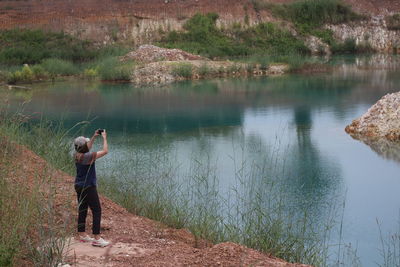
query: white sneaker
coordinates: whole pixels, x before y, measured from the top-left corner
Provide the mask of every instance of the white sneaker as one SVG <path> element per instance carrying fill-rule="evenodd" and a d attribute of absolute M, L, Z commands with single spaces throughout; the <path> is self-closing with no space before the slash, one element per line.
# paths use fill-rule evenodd
<path fill-rule="evenodd" d="M 110 243 L 110 242 L 105 240 L 102 238 L 98 239 L 97 240 L 95 239 L 92 243 L 93 246 L 101 247 L 105 247 L 109 245 Z"/>
<path fill-rule="evenodd" d="M 84 236 L 85 237 L 81 236 L 80 237 L 80 242 L 91 242 L 95 241 L 95 238 L 93 238 L 88 235 Z"/>

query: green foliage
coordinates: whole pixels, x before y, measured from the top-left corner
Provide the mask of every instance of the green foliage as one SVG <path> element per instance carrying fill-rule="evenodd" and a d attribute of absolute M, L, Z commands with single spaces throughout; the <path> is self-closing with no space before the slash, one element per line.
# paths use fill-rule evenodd
<path fill-rule="evenodd" d="M 285 19 L 292 21 L 300 31 L 307 33 L 316 28 L 328 23 L 332 24 L 345 23 L 354 20 L 358 20 L 364 18 L 364 17 L 352 11 L 350 7 L 342 3 L 342 0 L 300 0 L 288 4 L 278 5 L 272 5 L 271 9 L 274 14 Z"/>
<path fill-rule="evenodd" d="M 400 13 L 398 13 L 391 16 L 387 16 L 386 18 L 387 28 L 390 30 L 400 30 Z"/>
<path fill-rule="evenodd" d="M 349 53 L 356 53 L 357 51 L 357 47 L 356 43 L 354 39 L 348 38 L 342 43 L 337 43 L 332 46 L 332 53 L 340 54 Z"/>
<path fill-rule="evenodd" d="M 224 57 L 241 56 L 265 53 L 281 53 L 285 54 L 294 53 L 308 53 L 308 50 L 302 41 L 297 39 L 288 31 L 283 29 L 272 23 L 262 23 L 256 26 L 245 29 L 237 24 L 232 28 L 230 33 L 218 29 L 215 24 L 218 15 L 212 14 L 205 15 L 197 14 L 187 21 L 184 28 L 187 32 L 178 32 L 174 31 L 161 41 L 161 45 L 171 48 L 178 48 L 208 57 Z"/>
<path fill-rule="evenodd" d="M 211 72 L 211 70 L 209 66 L 205 63 L 201 65 L 198 70 L 198 74 L 202 76 L 206 76 L 210 74 Z"/>
<path fill-rule="evenodd" d="M 121 62 L 117 59 L 119 58 L 111 57 L 110 57 L 105 59 L 101 62 L 100 63 L 98 67 L 98 73 L 100 77 L 102 80 L 113 81 L 129 81 L 131 78 L 131 74 L 133 69 L 134 63 L 132 62 Z"/>
<path fill-rule="evenodd" d="M 247 54 L 246 48 L 238 44 L 235 44 L 233 40 L 222 33 L 223 32 L 216 27 L 216 22 L 218 15 L 214 13 L 208 13 L 206 16 L 198 13 L 191 18 L 185 23 L 184 28 L 187 32 L 181 32 L 171 31 L 161 42 L 161 44 L 169 48 L 178 48 L 198 54 L 210 57 L 215 57 L 234 56 Z"/>
<path fill-rule="evenodd" d="M 45 32 L 41 30 L 14 29 L 0 31 L 0 61 L 5 64 L 10 65 L 16 65 L 40 63 L 43 59 L 50 58 L 58 58 L 76 62 L 81 61 L 85 61 L 93 59 L 96 55 L 96 51 L 90 42 L 80 40 L 74 37 L 61 33 Z"/>
<path fill-rule="evenodd" d="M 51 58 L 45 60 L 40 64 L 43 69 L 47 72 L 54 76 L 55 75 L 61 75 L 66 76 L 73 75 L 79 73 L 79 70 L 72 62 L 60 59 L 55 58 Z"/>
<path fill-rule="evenodd" d="M 288 31 L 283 29 L 272 23 L 261 23 L 256 26 L 249 28 L 238 33 L 237 37 L 240 42 L 251 51 L 251 54 L 262 54 L 266 53 L 271 54 L 293 54 L 291 53 L 307 54 L 309 51 L 303 42 L 296 38 Z"/>
<path fill-rule="evenodd" d="M 36 80 L 48 79 L 48 78 L 50 74 L 46 71 L 42 65 L 35 65 L 31 67 L 33 73 Z"/>
<path fill-rule="evenodd" d="M 189 63 L 179 63 L 175 65 L 174 65 L 172 69 L 172 73 L 173 75 L 185 78 L 191 78 L 193 74 L 193 68 L 191 64 Z"/>
<path fill-rule="evenodd" d="M 329 29 L 315 29 L 311 31 L 311 34 L 319 38 L 325 43 L 329 45 L 333 45 L 336 42 L 333 36 L 333 31 Z"/>
<path fill-rule="evenodd" d="M 85 69 L 84 72 L 84 77 L 89 78 L 87 79 L 92 79 L 98 76 L 98 70 L 95 68 L 87 68 L 89 69 Z"/>

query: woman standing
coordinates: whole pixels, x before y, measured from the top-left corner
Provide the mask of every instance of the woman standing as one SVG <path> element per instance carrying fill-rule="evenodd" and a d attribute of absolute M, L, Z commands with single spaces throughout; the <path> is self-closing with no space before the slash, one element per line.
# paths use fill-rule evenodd
<path fill-rule="evenodd" d="M 98 158 L 102 157 L 108 153 L 107 135 L 105 130 L 96 130 L 91 139 L 82 136 L 78 137 L 74 140 L 75 154 L 76 175 L 75 182 L 75 189 L 77 194 L 78 204 L 78 232 L 81 242 L 92 242 L 93 246 L 105 247 L 111 243 L 101 238 L 100 234 L 101 212 L 101 206 L 97 190 L 97 182 L 95 166 L 95 162 Z M 93 217 L 92 231 L 93 237 L 87 235 L 85 230 L 88 207 L 91 209 Z M 103 150 L 96 152 L 90 152 L 95 139 L 100 134 L 103 138 Z"/>

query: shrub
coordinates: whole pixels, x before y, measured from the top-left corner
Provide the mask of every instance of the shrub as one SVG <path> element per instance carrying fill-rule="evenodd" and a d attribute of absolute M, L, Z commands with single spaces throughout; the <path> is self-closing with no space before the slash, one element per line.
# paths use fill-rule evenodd
<path fill-rule="evenodd" d="M 355 40 L 351 38 L 349 38 L 344 41 L 344 42 L 339 44 L 335 43 L 331 48 L 332 49 L 332 53 L 340 54 L 349 53 L 356 53 L 357 49 L 357 46 Z"/>
<path fill-rule="evenodd" d="M 191 64 L 187 63 L 179 63 L 175 65 L 172 70 L 172 74 L 175 76 L 177 76 L 185 78 L 191 78 L 193 74 L 193 69 Z"/>
<path fill-rule="evenodd" d="M 206 75 L 210 74 L 211 70 L 209 66 L 205 63 L 203 64 L 202 64 L 198 70 L 198 74 L 202 76 L 208 76 Z"/>
<path fill-rule="evenodd" d="M 345 23 L 350 21 L 364 19 L 365 16 L 355 13 L 350 7 L 346 5 L 340 0 L 300 0 L 288 4 L 276 5 L 267 4 L 267 8 L 271 10 L 273 14 L 282 18 L 292 21 L 301 33 L 311 33 L 311 31 L 325 24 L 334 24 Z"/>
<path fill-rule="evenodd" d="M 131 79 L 131 75 L 133 67 L 133 62 L 120 62 L 117 58 L 113 57 L 110 57 L 105 59 L 99 64 L 98 69 L 98 73 L 101 79 L 103 80 L 114 81 L 118 80 L 123 81 L 128 81 Z"/>
<path fill-rule="evenodd" d="M 92 79 L 98 76 L 98 70 L 95 68 L 88 68 L 90 69 L 85 69 L 84 72 L 84 77 L 89 78 L 87 79 Z"/>
<path fill-rule="evenodd" d="M 44 60 L 41 64 L 41 68 L 42 66 L 44 70 L 53 75 L 65 75 L 67 76 L 77 74 L 79 71 L 75 65 L 71 62 L 65 60 L 54 58 L 50 58 L 52 59 L 48 59 Z"/>
<path fill-rule="evenodd" d="M 386 17 L 387 27 L 389 30 L 400 30 L 400 13 L 398 13 L 391 16 L 388 16 Z"/>
<path fill-rule="evenodd" d="M 41 79 L 47 79 L 49 77 L 49 73 L 42 67 L 44 66 L 39 65 L 35 65 L 31 68 L 35 78 L 36 79 L 40 80 Z"/>
<path fill-rule="evenodd" d="M 22 76 L 24 80 L 28 81 L 32 81 L 34 78 L 34 74 L 30 67 L 28 65 L 24 65 L 21 72 L 22 72 Z"/>
<path fill-rule="evenodd" d="M 79 61 L 85 61 L 93 59 L 96 55 L 97 51 L 89 41 L 83 41 L 71 36 L 62 33 L 45 32 L 41 30 L 14 29 L 0 31 L 0 61 L 5 64 L 10 65 L 34 64 L 39 63 L 45 59 L 50 58 L 58 58 L 76 62 Z"/>
<path fill-rule="evenodd" d="M 304 42 L 296 38 L 287 30 L 282 29 L 276 25 L 272 23 L 261 23 L 254 27 L 249 28 L 243 31 L 237 35 L 238 40 L 241 42 L 252 51 L 252 54 L 263 54 L 267 53 L 272 54 L 290 54 L 294 53 L 307 54 L 309 53 L 309 49 L 305 46 Z"/>

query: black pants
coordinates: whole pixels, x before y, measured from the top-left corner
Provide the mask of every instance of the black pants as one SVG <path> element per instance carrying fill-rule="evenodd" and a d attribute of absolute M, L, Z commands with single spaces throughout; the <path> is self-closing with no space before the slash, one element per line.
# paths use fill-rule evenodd
<path fill-rule="evenodd" d="M 78 205 L 78 232 L 85 232 L 86 216 L 87 218 L 88 207 L 91 209 L 93 217 L 92 232 L 95 236 L 96 235 L 100 234 L 101 212 L 101 207 L 98 195 L 96 186 L 86 187 L 86 188 L 75 186 L 75 189 L 77 193 Z"/>

